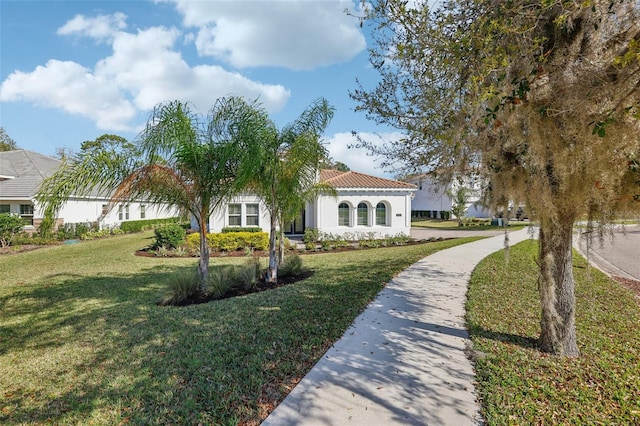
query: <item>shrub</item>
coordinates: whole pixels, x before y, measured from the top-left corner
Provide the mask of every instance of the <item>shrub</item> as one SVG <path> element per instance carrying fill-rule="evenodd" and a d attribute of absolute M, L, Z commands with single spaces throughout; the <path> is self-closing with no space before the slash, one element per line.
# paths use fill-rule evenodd
<path fill-rule="evenodd" d="M 177 224 L 172 224 L 164 226 L 155 229 L 155 241 L 154 246 L 156 249 L 160 247 L 171 248 L 175 248 L 182 244 L 185 240 L 186 232 L 184 228 Z"/>
<path fill-rule="evenodd" d="M 11 245 L 55 245 L 60 244 L 60 241 L 50 235 L 48 236 L 41 236 L 34 234 L 29 234 L 21 232 L 14 237 L 11 242 Z"/>
<path fill-rule="evenodd" d="M 233 251 L 243 249 L 248 247 L 258 250 L 267 250 L 269 243 L 269 235 L 265 232 L 232 232 L 230 233 L 216 233 L 208 234 L 207 238 L 209 247 L 213 250 L 226 251 Z M 199 234 L 196 240 L 199 245 Z"/>
<path fill-rule="evenodd" d="M 199 255 L 200 251 L 200 237 L 199 233 L 193 233 L 186 236 L 186 238 L 185 245 L 189 253 L 193 255 Z"/>
<path fill-rule="evenodd" d="M 295 277 L 300 275 L 303 271 L 303 264 L 302 259 L 299 255 L 286 256 L 282 263 L 278 269 L 278 275 L 283 278 L 288 277 Z"/>
<path fill-rule="evenodd" d="M 191 272 L 192 273 L 184 273 L 174 276 L 169 283 L 169 293 L 158 301 L 157 304 L 162 306 L 171 305 L 178 305 L 197 295 L 199 291 L 199 280 L 197 275 Z"/>
<path fill-rule="evenodd" d="M 244 232 L 252 232 L 256 233 L 258 232 L 262 232 L 262 229 L 258 227 L 226 227 L 221 230 L 222 233 Z"/>
<path fill-rule="evenodd" d="M 387 237 L 387 241 L 391 244 L 398 246 L 406 245 L 407 243 L 411 241 L 411 237 L 405 234 L 401 233 L 400 233 L 391 237 Z"/>
<path fill-rule="evenodd" d="M 79 223 L 66 223 L 60 226 L 56 232 L 55 237 L 60 240 L 81 239 L 87 234 L 98 230 L 98 224 L 95 222 L 81 222 Z"/>
<path fill-rule="evenodd" d="M 11 245 L 12 240 L 22 231 L 24 224 L 23 220 L 17 215 L 12 214 L 8 213 L 0 214 L 0 247 L 5 247 Z"/>
<path fill-rule="evenodd" d="M 130 233 L 141 232 L 142 230 L 155 228 L 162 225 L 173 224 L 177 224 L 180 220 L 180 218 L 173 217 L 175 218 L 148 219 L 127 221 L 121 223 L 120 228 L 126 233 Z M 186 229 L 191 225 L 188 224 L 179 225 Z"/>
<path fill-rule="evenodd" d="M 304 244 L 305 242 L 305 246 L 309 243 L 314 243 L 319 241 L 320 239 L 320 233 L 317 229 L 313 228 L 306 228 L 304 232 L 303 239 Z"/>

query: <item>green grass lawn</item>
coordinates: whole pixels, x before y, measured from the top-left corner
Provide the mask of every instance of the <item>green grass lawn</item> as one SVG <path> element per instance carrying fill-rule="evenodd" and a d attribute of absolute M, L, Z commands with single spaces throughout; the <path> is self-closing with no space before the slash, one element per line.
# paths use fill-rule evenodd
<path fill-rule="evenodd" d="M 459 227 L 457 220 L 423 219 L 425 220 L 412 220 L 411 225 L 412 227 L 425 228 L 431 228 L 445 230 L 463 231 L 476 230 L 499 230 L 504 228 L 502 227 L 483 224 L 474 224 L 472 223 L 467 226 Z M 529 225 L 529 222 L 510 221 L 509 225 L 509 229 L 513 231 L 519 230 Z"/>
<path fill-rule="evenodd" d="M 481 262 L 472 276 L 467 307 L 467 319 L 475 349 L 481 352 L 476 365 L 483 411 L 489 425 L 571 425 L 582 424 L 623 425 L 640 424 L 640 304 L 635 295 L 593 268 L 588 268 L 585 259 L 574 255 L 577 306 L 576 319 L 577 333 L 581 356 L 576 359 L 562 359 L 540 353 L 535 347 L 539 333 L 540 305 L 537 287 L 537 270 L 534 261 L 537 249 L 536 242 L 529 241 L 511 248 L 508 267 L 504 267 L 504 255 L 498 252 Z"/>
<path fill-rule="evenodd" d="M 133 252 L 151 243 L 151 232 L 54 247 L 0 257 L 0 424 L 239 424 L 258 424 L 307 372 L 392 276 L 427 254 L 473 239 L 451 240 L 420 245 L 331 254 L 304 255 L 305 265 L 313 270 L 313 276 L 295 284 L 247 296 L 181 308 L 155 306 L 172 276 L 195 269 L 196 259 L 134 257 Z M 244 258 L 211 258 L 212 266 L 244 262 Z"/>

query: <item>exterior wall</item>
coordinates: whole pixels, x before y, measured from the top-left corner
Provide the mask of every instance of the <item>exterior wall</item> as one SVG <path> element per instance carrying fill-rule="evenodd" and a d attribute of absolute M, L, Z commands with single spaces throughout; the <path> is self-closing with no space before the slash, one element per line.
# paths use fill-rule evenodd
<path fill-rule="evenodd" d="M 256 195 L 244 195 L 235 198 L 216 209 L 210 217 L 209 222 L 209 232 L 215 233 L 220 232 L 223 228 L 233 226 L 249 227 L 256 226 L 247 224 L 247 205 L 252 204 L 258 204 L 258 223 L 257 227 L 261 228 L 264 232 L 270 232 L 270 216 L 265 204 Z M 229 208 L 230 204 L 241 204 L 241 225 L 230 225 Z M 193 230 L 198 228 L 194 219 L 191 220 Z"/>
<path fill-rule="evenodd" d="M 108 205 L 108 199 L 73 199 L 66 202 L 60 210 L 56 219 L 56 227 L 66 223 L 77 223 L 96 222 L 101 215 L 103 210 L 103 206 Z M 126 209 L 123 205 L 122 219 L 120 219 L 118 205 L 116 205 L 100 222 L 100 228 L 118 227 L 123 221 L 134 220 L 141 220 L 141 216 L 142 212 L 141 205 L 144 205 L 144 219 L 148 219 L 169 218 L 178 216 L 179 212 L 177 209 L 166 209 L 161 206 L 142 202 L 129 203 L 129 218 L 126 217 Z M 34 205 L 33 221 L 35 226 L 25 226 L 25 231 L 31 232 L 36 230 L 38 226 L 44 218 L 44 213 L 35 200 L 25 199 L 27 200 L 0 200 L 0 204 L 9 204 L 11 213 L 20 214 L 20 204 Z"/>
<path fill-rule="evenodd" d="M 312 202 L 307 203 L 305 210 L 305 224 L 307 228 L 315 228 L 322 232 L 345 236 L 355 237 L 359 234 L 368 234 L 372 232 L 379 237 L 401 234 L 410 235 L 411 191 L 357 190 L 338 190 L 338 197 L 322 195 Z M 220 232 L 223 228 L 231 226 L 229 222 L 229 204 L 241 204 L 241 227 L 254 226 L 246 224 L 246 204 L 259 204 L 259 227 L 265 232 L 270 232 L 270 217 L 265 205 L 257 196 L 245 195 L 233 199 L 214 211 L 209 220 L 209 232 Z M 338 226 L 338 206 L 344 202 L 350 206 L 350 226 Z M 357 206 L 361 203 L 366 203 L 368 207 L 368 225 L 358 225 L 357 216 Z M 386 225 L 375 225 L 376 213 L 375 209 L 378 203 L 384 203 L 386 208 Z M 198 229 L 193 217 L 191 221 L 192 228 Z"/>
<path fill-rule="evenodd" d="M 9 207 L 9 213 L 17 215 L 21 215 L 21 205 L 33 205 L 33 201 L 29 199 L 0 199 L 0 205 L 6 206 L 7 204 Z M 28 232 L 33 232 L 36 228 L 37 224 L 39 223 L 38 219 L 38 213 L 36 208 L 34 207 L 33 221 L 35 226 L 25 225 L 24 230 Z M 30 215 L 25 218 L 31 217 Z"/>
<path fill-rule="evenodd" d="M 461 182 L 454 183 L 453 187 L 453 191 L 455 191 L 457 187 L 464 185 L 469 191 L 467 205 L 467 210 L 464 217 L 487 218 L 494 217 L 491 211 L 482 205 L 482 185 L 480 180 L 466 178 Z"/>
<path fill-rule="evenodd" d="M 396 191 L 390 190 L 338 190 L 338 197 L 324 196 L 319 196 L 315 203 L 309 206 L 310 211 L 307 216 L 307 226 L 315 228 L 322 232 L 349 237 L 355 237 L 359 234 L 375 233 L 379 237 L 396 235 L 401 233 L 409 235 L 410 231 L 411 195 L 412 191 L 400 190 Z M 349 225 L 340 225 L 338 209 L 341 203 L 346 203 L 349 207 Z M 376 207 L 378 203 L 384 203 L 386 212 L 386 225 L 376 225 Z M 360 203 L 367 204 L 367 225 L 359 225 L 357 208 Z"/>
<path fill-rule="evenodd" d="M 411 211 L 450 211 L 452 206 L 452 199 L 447 193 L 450 188 L 450 185 L 443 187 L 427 176 L 415 177 L 407 181 L 414 184 L 418 187 L 414 198 L 411 202 Z"/>
<path fill-rule="evenodd" d="M 100 222 L 100 228 L 111 228 L 119 226 L 123 222 L 137 220 L 145 220 L 167 218 L 175 217 L 179 215 L 178 209 L 174 208 L 167 209 L 160 205 L 141 202 L 132 202 L 128 203 L 117 204 L 104 216 Z M 67 201 L 59 212 L 58 216 L 65 223 L 96 222 L 103 212 L 103 205 L 105 209 L 108 204 L 108 200 L 104 199 L 78 199 Z"/>
<path fill-rule="evenodd" d="M 432 179 L 426 175 L 413 178 L 407 180 L 419 187 L 411 204 L 411 210 L 415 212 L 420 211 L 451 211 L 453 203 L 452 197 L 447 194 L 449 192 L 455 192 L 459 183 L 450 184 L 445 186 L 439 185 Z M 482 218 L 493 217 L 492 213 L 481 205 L 481 199 L 482 189 L 479 181 L 466 179 L 463 183 L 470 191 L 467 204 L 468 207 L 464 217 L 473 217 Z"/>

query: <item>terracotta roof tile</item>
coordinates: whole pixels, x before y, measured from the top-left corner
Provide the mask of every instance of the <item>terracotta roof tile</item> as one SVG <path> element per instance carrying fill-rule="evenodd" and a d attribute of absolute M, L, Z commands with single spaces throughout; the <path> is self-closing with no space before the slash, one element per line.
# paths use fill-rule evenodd
<path fill-rule="evenodd" d="M 403 182 L 381 178 L 352 171 L 344 172 L 336 170 L 320 170 L 320 181 L 330 185 L 336 188 L 356 188 L 379 189 L 408 189 L 406 190 L 416 189 L 415 185 Z"/>

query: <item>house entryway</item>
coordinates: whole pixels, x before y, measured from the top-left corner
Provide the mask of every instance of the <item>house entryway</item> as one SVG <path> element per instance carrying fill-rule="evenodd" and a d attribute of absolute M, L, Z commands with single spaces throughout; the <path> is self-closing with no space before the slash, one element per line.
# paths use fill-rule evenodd
<path fill-rule="evenodd" d="M 285 226 L 285 235 L 300 235 L 304 234 L 305 226 L 305 211 L 303 210 L 299 212 L 295 219 Z"/>

